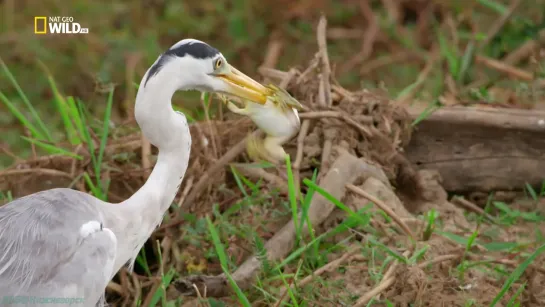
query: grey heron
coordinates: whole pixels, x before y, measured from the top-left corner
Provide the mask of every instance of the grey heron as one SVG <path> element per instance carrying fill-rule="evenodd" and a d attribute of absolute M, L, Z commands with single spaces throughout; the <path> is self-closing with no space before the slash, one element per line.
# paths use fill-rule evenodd
<path fill-rule="evenodd" d="M 0 208 L 0 294 L 5 296 L 2 305 L 9 306 L 20 305 L 17 299 L 35 300 L 35 304 L 30 303 L 26 306 L 40 305 L 39 300 L 58 300 L 51 306 L 67 306 L 63 300 L 76 299 L 80 302 L 79 306 L 93 306 L 104 303 L 105 287 L 124 264 L 131 270 L 138 253 L 154 230 L 162 221 L 181 184 L 188 165 L 191 143 L 190 131 L 185 116 L 173 110 L 170 99 L 177 90 L 194 90 L 219 93 L 265 105 L 272 91 L 234 68 L 217 49 L 204 42 L 193 39 L 183 39 L 159 56 L 143 77 L 136 97 L 135 108 L 135 118 L 144 136 L 159 149 L 158 159 L 147 181 L 134 195 L 121 203 L 108 203 L 82 192 L 66 188 L 58 188 L 39 192 L 13 200 Z"/>

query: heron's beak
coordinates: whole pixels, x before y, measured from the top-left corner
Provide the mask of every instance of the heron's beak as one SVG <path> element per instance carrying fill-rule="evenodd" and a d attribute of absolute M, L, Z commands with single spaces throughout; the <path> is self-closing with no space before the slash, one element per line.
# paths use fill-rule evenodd
<path fill-rule="evenodd" d="M 229 68 L 225 74 L 217 75 L 217 77 L 222 79 L 226 83 L 228 87 L 225 94 L 236 96 L 254 102 L 261 104 L 265 104 L 268 96 L 272 95 L 272 90 L 266 87 L 249 77 L 244 74 L 232 66 L 229 65 Z"/>

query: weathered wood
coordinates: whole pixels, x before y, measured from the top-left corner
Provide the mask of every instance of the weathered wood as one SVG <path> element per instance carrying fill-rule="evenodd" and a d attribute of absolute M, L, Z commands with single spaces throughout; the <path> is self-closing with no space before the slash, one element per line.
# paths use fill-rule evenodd
<path fill-rule="evenodd" d="M 523 188 L 526 183 L 539 187 L 545 178 L 545 111 L 498 108 L 472 107 L 450 107 L 437 110 L 417 125 L 406 151 L 407 158 L 420 169 L 436 169 L 443 179 L 442 185 L 447 191 L 458 192 L 474 191 L 515 190 Z M 415 107 L 409 110 L 412 117 L 417 118 L 422 112 L 423 108 Z"/>

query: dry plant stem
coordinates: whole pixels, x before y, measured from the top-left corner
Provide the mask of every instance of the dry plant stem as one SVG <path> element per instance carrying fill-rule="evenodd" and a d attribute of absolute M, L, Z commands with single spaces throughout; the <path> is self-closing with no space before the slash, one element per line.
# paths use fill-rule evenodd
<path fill-rule="evenodd" d="M 122 295 L 124 294 L 123 287 L 117 283 L 110 281 L 107 286 L 106 289 L 108 291 L 114 292 L 120 295 Z"/>
<path fill-rule="evenodd" d="M 142 54 L 139 52 L 131 52 L 126 55 L 126 61 L 125 78 L 126 84 L 131 84 L 134 80 L 137 65 L 141 58 L 142 58 Z M 123 107 L 128 116 L 131 121 L 134 120 L 134 113 L 133 100 L 136 95 L 135 91 L 136 91 L 135 87 L 131 86 L 127 86 L 125 91 L 125 95 L 123 103 Z"/>
<path fill-rule="evenodd" d="M 316 270 L 312 274 L 307 276 L 300 281 L 295 283 L 290 286 L 290 289 L 294 289 L 296 287 L 302 287 L 306 285 L 312 281 L 316 277 L 321 275 L 326 272 L 330 272 L 338 267 L 343 263 L 349 258 L 354 255 L 359 251 L 359 246 L 353 246 L 346 252 L 340 257 L 330 262 Z M 287 296 L 288 288 L 284 287 L 279 291 L 282 293 L 280 301 L 285 301 L 290 297 Z"/>
<path fill-rule="evenodd" d="M 262 66 L 262 67 L 273 68 L 276 66 L 284 45 L 282 41 L 275 37 L 276 35 L 272 34 L 270 39 L 264 59 Z"/>
<path fill-rule="evenodd" d="M 309 129 L 310 124 L 310 120 L 303 120 L 299 134 L 297 140 L 297 147 L 296 158 L 293 164 L 293 168 L 298 170 L 300 167 L 303 158 L 304 142 L 305 139 Z"/>
<path fill-rule="evenodd" d="M 514 66 L 531 55 L 533 51 L 540 47 L 540 43 L 545 43 L 545 30 L 541 30 L 538 34 L 538 38 L 535 40 L 530 40 L 526 42 L 518 48 L 506 56 L 503 60 L 506 64 L 512 65 Z"/>
<path fill-rule="evenodd" d="M 130 293 L 131 294 L 134 293 L 130 285 L 127 272 L 126 270 L 121 270 L 119 274 L 122 289 L 124 294 L 122 296 L 124 297 L 123 301 L 122 306 L 128 306 L 128 303 L 131 297 Z"/>
<path fill-rule="evenodd" d="M 403 230 L 412 240 L 414 243 L 416 240 L 416 238 L 406 223 L 404 223 L 398 215 L 379 199 L 368 193 L 360 188 L 355 186 L 352 184 L 347 184 L 346 187 L 351 191 L 365 198 L 374 203 L 382 210 L 390 216 Z"/>
<path fill-rule="evenodd" d="M 287 75 L 283 78 L 279 84 L 279 87 L 283 89 L 285 89 L 293 79 L 297 73 L 297 70 L 294 69 L 290 69 L 287 73 Z"/>
<path fill-rule="evenodd" d="M 452 202 L 461 206 L 468 210 L 474 211 L 473 212 L 483 216 L 489 220 L 491 222 L 495 222 L 495 218 L 486 212 L 481 208 L 469 201 L 461 197 L 453 197 L 451 201 Z"/>
<path fill-rule="evenodd" d="M 63 171 L 55 170 L 56 169 L 35 168 L 31 168 L 33 169 L 16 169 L 0 171 L 0 177 L 14 175 L 29 174 L 44 175 L 55 176 L 59 176 L 64 177 L 70 179 L 74 179 L 70 175 L 70 174 Z"/>
<path fill-rule="evenodd" d="M 496 70 L 513 78 L 517 78 L 526 81 L 530 81 L 534 80 L 534 74 L 521 69 L 510 65 L 500 61 L 483 56 L 477 55 L 475 58 L 476 63 L 484 65 L 488 67 Z"/>
<path fill-rule="evenodd" d="M 192 176 L 186 181 L 184 189 L 177 204 L 178 208 L 179 207 L 182 205 L 186 198 L 193 185 L 194 177 Z"/>
<path fill-rule="evenodd" d="M 150 158 L 151 154 L 151 146 L 150 142 L 146 139 L 144 135 L 142 133 L 141 138 L 141 158 L 142 168 L 146 171 L 150 170 L 151 166 Z"/>
<path fill-rule="evenodd" d="M 489 30 L 485 39 L 480 43 L 479 48 L 480 49 L 484 48 L 492 39 L 496 37 L 496 36 L 503 27 L 505 24 L 511 17 L 519 5 L 521 4 L 522 0 L 512 0 L 510 5 L 508 8 L 507 12 L 498 19 L 492 26 Z"/>
<path fill-rule="evenodd" d="M 339 69 L 338 74 L 342 75 L 352 70 L 356 66 L 360 64 L 365 62 L 372 54 L 375 43 L 380 32 L 380 28 L 375 16 L 374 12 L 370 4 L 370 1 L 359 1 L 360 9 L 364 18 L 368 21 L 368 25 L 365 31 L 362 36 L 363 40 L 362 46 L 360 51 L 358 52 L 351 58 Z"/>
<path fill-rule="evenodd" d="M 303 120 L 299 134 L 297 140 L 297 146 L 296 157 L 293 165 L 294 181 L 296 185 L 296 191 L 299 191 L 298 197 L 302 197 L 301 193 L 300 184 L 301 180 L 300 179 L 300 166 L 302 162 L 303 156 L 304 145 L 304 141 L 308 133 L 310 125 L 310 120 Z"/>
<path fill-rule="evenodd" d="M 383 5 L 386 9 L 388 13 L 390 21 L 390 22 L 395 23 L 399 23 L 401 14 L 400 9 L 400 4 L 395 0 L 382 0 Z"/>
<path fill-rule="evenodd" d="M 340 154 L 327 173 L 319 182 L 320 186 L 327 190 L 329 194 L 338 199 L 342 199 L 345 192 L 345 184 L 354 182 L 359 177 L 374 171 L 374 167 L 357 158 L 341 149 Z M 231 294 L 231 290 L 223 274 L 214 277 L 202 276 L 189 276 L 175 282 L 175 286 L 181 294 L 191 296 L 195 295 L 195 291 L 189 285 L 196 283 L 199 289 L 207 288 L 209 296 L 216 297 Z M 295 226 L 292 219 L 274 235 L 265 245 L 267 252 L 267 258 L 271 261 L 276 261 L 285 257 L 293 248 L 295 241 Z M 232 275 L 236 283 L 243 289 L 250 287 L 253 280 L 261 267 L 261 262 L 256 256 L 252 256 L 243 263 Z M 311 225 L 319 225 L 328 217 L 336 206 L 330 202 L 318 193 L 316 193 L 311 202 L 308 215 Z M 306 235 L 309 228 L 302 224 L 301 230 L 303 235 Z"/>
<path fill-rule="evenodd" d="M 320 111 L 318 112 L 306 112 L 300 114 L 300 118 L 304 119 L 311 118 L 329 118 L 327 117 L 342 119 L 348 124 L 352 126 L 362 133 L 362 135 L 368 137 L 372 136 L 372 134 L 367 127 L 362 125 L 346 114 L 340 112 L 332 111 Z M 372 118 L 362 117 L 362 121 L 368 121 L 372 122 Z"/>
<path fill-rule="evenodd" d="M 336 118 L 345 120 L 350 118 L 350 116 L 349 115 L 342 112 L 336 111 L 308 111 L 310 112 L 305 112 L 300 114 L 300 118 L 305 119 L 309 119 L 330 118 Z M 369 124 L 373 122 L 373 120 L 372 116 L 362 115 L 358 116 L 358 120 L 367 124 Z M 360 124 L 355 128 L 361 129 L 361 128 Z"/>
<path fill-rule="evenodd" d="M 288 72 L 283 71 L 276 69 L 262 66 L 258 68 L 258 72 L 263 76 L 266 78 L 268 78 L 282 80 L 286 78 L 288 74 Z"/>
<path fill-rule="evenodd" d="M 390 286 L 394 284 L 395 280 L 395 276 L 393 276 L 399 264 L 400 263 L 396 260 L 389 268 L 378 285 L 370 291 L 361 296 L 357 301 L 352 307 L 361 307 L 365 305 L 374 297 L 378 295 L 383 291 L 390 287 Z M 407 250 L 403 255 L 406 257 L 410 254 Z"/>
<path fill-rule="evenodd" d="M 448 255 L 442 255 L 428 261 L 423 262 L 419 264 L 418 265 L 419 268 L 423 269 L 427 267 L 427 266 L 451 260 L 455 260 L 460 258 L 462 256 L 458 254 L 450 254 Z"/>
<path fill-rule="evenodd" d="M 315 54 L 315 55 L 309 66 L 300 74 L 296 81 L 296 84 L 300 84 L 306 77 L 318 67 L 320 54 L 319 52 Z"/>
<path fill-rule="evenodd" d="M 151 303 L 151 301 L 155 295 L 155 294 L 157 291 L 161 286 L 161 280 L 155 280 L 152 287 L 148 293 L 142 305 L 143 306 L 152 306 Z"/>
<path fill-rule="evenodd" d="M 192 204 L 200 194 L 203 189 L 205 189 L 208 184 L 211 184 L 210 179 L 211 178 L 226 165 L 228 164 L 244 151 L 246 144 L 248 138 L 252 137 L 261 137 L 263 133 L 259 130 L 252 132 L 252 134 L 235 145 L 220 158 L 216 163 L 206 170 L 206 171 L 195 185 L 180 208 L 180 217 L 183 212 L 187 212 Z"/>
<path fill-rule="evenodd" d="M 317 31 L 317 39 L 322 66 L 321 69 L 321 82 L 320 86 L 321 92 L 325 101 L 323 101 L 325 107 L 331 107 L 332 104 L 331 93 L 330 76 L 331 72 L 328 54 L 327 47 L 327 40 L 326 33 L 327 23 L 327 19 L 322 15 L 318 24 Z"/>
<path fill-rule="evenodd" d="M 395 280 L 395 277 L 390 277 L 382 280 L 379 285 L 378 285 L 370 291 L 365 294 L 365 295 L 360 297 L 357 301 L 352 307 L 361 307 L 366 305 L 371 299 L 379 294 L 383 291 L 387 289 L 394 284 Z"/>
<path fill-rule="evenodd" d="M 139 298 L 142 297 L 142 289 L 141 284 L 136 274 L 131 274 L 132 280 L 134 287 L 135 291 L 134 296 L 135 297 Z"/>
<path fill-rule="evenodd" d="M 217 141 L 216 137 L 218 134 L 210 119 L 209 112 L 209 106 L 206 106 L 205 101 L 205 94 L 203 93 L 200 100 L 202 106 L 204 110 L 205 115 L 205 119 L 210 136 L 212 139 L 211 141 L 214 158 L 217 159 L 219 154 L 219 152 L 217 146 Z"/>

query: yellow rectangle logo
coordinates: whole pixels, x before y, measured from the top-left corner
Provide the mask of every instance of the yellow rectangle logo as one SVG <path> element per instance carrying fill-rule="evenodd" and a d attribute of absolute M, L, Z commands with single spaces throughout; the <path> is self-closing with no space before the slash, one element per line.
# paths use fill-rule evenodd
<path fill-rule="evenodd" d="M 34 33 L 37 34 L 47 34 L 47 17 L 35 17 L 35 22 Z M 43 30 L 40 30 L 41 26 L 40 28 L 39 26 L 43 25 Z"/>

